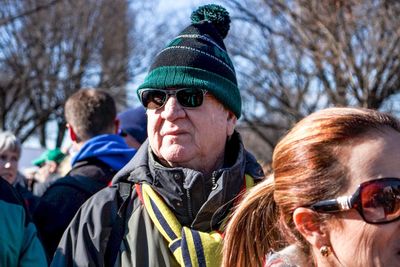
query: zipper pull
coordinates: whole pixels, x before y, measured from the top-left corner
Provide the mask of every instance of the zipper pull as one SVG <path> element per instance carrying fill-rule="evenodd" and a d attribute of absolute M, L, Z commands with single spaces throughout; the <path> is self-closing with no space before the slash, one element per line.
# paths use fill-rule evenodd
<path fill-rule="evenodd" d="M 215 172 L 213 172 L 212 175 L 211 179 L 212 183 L 212 190 L 214 190 L 218 188 L 218 184 L 216 182 Z"/>

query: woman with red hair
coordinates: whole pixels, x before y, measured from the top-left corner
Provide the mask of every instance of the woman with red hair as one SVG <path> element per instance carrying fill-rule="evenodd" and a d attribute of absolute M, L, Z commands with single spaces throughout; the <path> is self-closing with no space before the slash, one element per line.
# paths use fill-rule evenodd
<path fill-rule="evenodd" d="M 392 116 L 369 109 L 345 108 L 331 108 L 314 113 L 300 121 L 277 145 L 273 154 L 273 177 L 264 181 L 252 189 L 237 208 L 227 227 L 224 242 L 223 266 L 391 266 L 400 266 L 400 176 L 400 129 L 399 122 Z"/>

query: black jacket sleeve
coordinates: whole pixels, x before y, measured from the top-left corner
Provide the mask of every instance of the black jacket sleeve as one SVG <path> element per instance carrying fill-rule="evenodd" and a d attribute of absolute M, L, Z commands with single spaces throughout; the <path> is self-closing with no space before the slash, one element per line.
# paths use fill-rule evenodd
<path fill-rule="evenodd" d="M 33 219 L 38 229 L 39 236 L 42 241 L 44 248 L 49 259 L 51 259 L 64 232 L 70 222 L 78 209 L 86 201 L 87 196 L 75 188 L 65 185 L 57 185 L 49 188 L 40 200 L 38 205 L 34 212 Z"/>
<path fill-rule="evenodd" d="M 64 233 L 52 260 L 51 266 L 64 267 L 77 265 L 82 266 L 105 266 L 104 260 L 104 256 L 110 233 L 117 217 L 118 207 L 118 190 L 114 187 L 104 189 L 97 193 L 91 198 L 81 207 Z"/>

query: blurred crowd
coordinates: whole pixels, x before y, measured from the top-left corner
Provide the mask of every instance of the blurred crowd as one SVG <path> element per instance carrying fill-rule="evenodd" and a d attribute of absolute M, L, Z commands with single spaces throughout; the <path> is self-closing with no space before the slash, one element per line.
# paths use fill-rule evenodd
<path fill-rule="evenodd" d="M 115 115 L 115 103 L 111 96 L 104 91 L 92 89 L 83 89 L 76 94 L 69 110 L 73 117 L 78 108 L 91 102 L 96 108 L 86 110 L 88 116 L 74 117 L 74 122 L 69 122 L 69 130 L 73 145 L 63 149 L 59 148 L 49 149 L 45 151 L 31 162 L 31 166 L 22 170 L 18 169 L 18 162 L 21 156 L 22 146 L 17 137 L 10 131 L 0 132 L 0 206 L 3 200 L 7 204 L 18 205 L 23 208 L 12 212 L 24 217 L 21 225 L 7 224 L 7 220 L 14 218 L 11 214 L 0 229 L 0 236 L 9 236 L 6 244 L 0 245 L 11 249 L 1 249 L 0 256 L 0 266 L 47 266 L 64 230 L 81 204 L 95 192 L 108 185 L 112 176 L 126 163 L 131 159 L 137 150 L 147 137 L 147 118 L 143 107 L 130 108 Z M 109 172 L 108 178 L 98 185 L 98 181 L 87 179 L 91 176 L 102 175 Z M 83 129 L 82 124 L 88 124 L 92 121 L 98 122 L 97 129 L 89 128 Z M 78 190 L 79 186 L 92 189 L 91 191 L 82 193 Z M 103 116 L 102 112 L 113 110 L 109 117 Z M 28 237 L 18 233 L 18 230 L 28 234 Z M 30 243 L 24 244 L 28 238 Z M 11 235 L 16 232 L 16 236 Z"/>

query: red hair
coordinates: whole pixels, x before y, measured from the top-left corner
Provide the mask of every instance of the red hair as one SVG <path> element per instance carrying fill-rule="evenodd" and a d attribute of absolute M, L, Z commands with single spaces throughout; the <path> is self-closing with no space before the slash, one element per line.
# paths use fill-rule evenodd
<path fill-rule="evenodd" d="M 266 254 L 272 250 L 278 250 L 290 244 L 298 244 L 308 256 L 310 248 L 296 228 L 293 221 L 293 212 L 297 207 L 306 206 L 321 200 L 336 197 L 347 185 L 347 169 L 340 161 L 342 154 L 339 150 L 343 147 L 347 147 L 369 133 L 383 131 L 390 128 L 400 132 L 399 122 L 393 116 L 373 110 L 354 108 L 328 108 L 312 114 L 300 121 L 295 126 L 276 146 L 273 155 L 273 177 L 264 181 L 252 189 L 238 206 L 227 227 L 224 241 L 223 258 L 223 266 L 262 266 Z M 322 221 L 328 217 L 321 216 Z"/>

